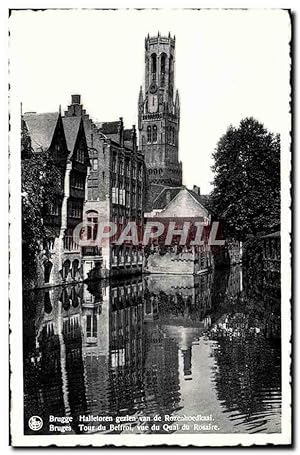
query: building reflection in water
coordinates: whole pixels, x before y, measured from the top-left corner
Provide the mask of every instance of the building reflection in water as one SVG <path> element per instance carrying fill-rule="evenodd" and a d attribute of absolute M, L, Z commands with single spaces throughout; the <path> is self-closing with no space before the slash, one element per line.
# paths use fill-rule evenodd
<path fill-rule="evenodd" d="M 248 432 L 280 432 L 281 386 L 280 295 L 280 280 L 273 281 L 264 276 L 245 276 L 242 287 L 238 281 L 242 271 L 238 269 L 229 277 L 227 290 L 221 302 L 222 311 L 215 313 L 212 319 L 212 325 L 208 333 L 209 339 L 217 341 L 214 353 L 217 364 L 214 381 L 218 397 L 226 413 L 230 415 L 236 426 L 242 426 Z M 214 305 L 218 307 L 219 301 Z M 235 291 L 240 288 L 240 292 Z"/>
<path fill-rule="evenodd" d="M 24 329 L 25 433 L 30 434 L 27 423 L 30 415 L 40 415 L 46 423 L 49 415 L 73 417 L 72 432 L 78 433 L 79 415 L 119 416 L 128 414 L 148 416 L 151 420 L 155 414 L 185 413 L 189 400 L 194 401 L 199 414 L 203 406 L 195 391 L 202 385 L 197 378 L 202 375 L 209 377 L 211 390 L 216 394 L 220 409 L 227 412 L 220 418 L 234 427 L 240 426 L 239 431 L 261 430 L 261 415 L 266 422 L 264 430 L 269 431 L 269 416 L 279 415 L 280 395 L 280 349 L 278 345 L 280 321 L 280 306 L 252 295 L 254 287 L 245 285 L 243 290 L 241 269 L 237 267 L 230 274 L 226 272 L 197 276 L 160 276 L 150 275 L 119 282 L 101 282 L 54 288 L 24 295 Z M 207 366 L 200 360 L 199 351 L 202 342 L 209 343 L 210 356 L 214 357 L 214 367 Z M 46 435 L 49 428 L 45 425 L 42 432 Z M 222 420 L 218 423 L 222 432 Z M 209 404 L 209 391 L 206 400 Z"/>

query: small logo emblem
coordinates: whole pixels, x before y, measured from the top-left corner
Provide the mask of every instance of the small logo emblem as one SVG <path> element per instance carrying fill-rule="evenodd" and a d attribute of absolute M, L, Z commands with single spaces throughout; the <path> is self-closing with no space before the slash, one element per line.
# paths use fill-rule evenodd
<path fill-rule="evenodd" d="M 42 428 L 43 424 L 43 421 L 41 417 L 39 416 L 33 416 L 29 418 L 28 424 L 30 429 L 34 431 L 38 431 Z"/>

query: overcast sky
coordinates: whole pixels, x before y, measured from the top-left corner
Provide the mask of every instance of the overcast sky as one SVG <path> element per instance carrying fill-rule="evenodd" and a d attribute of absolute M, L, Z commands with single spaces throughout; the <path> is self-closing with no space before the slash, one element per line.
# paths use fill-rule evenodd
<path fill-rule="evenodd" d="M 289 109 L 289 48 L 290 32 L 288 12 L 277 10 L 126 10 L 111 11 L 89 10 L 50 10 L 41 12 L 19 11 L 12 14 L 10 21 L 10 31 L 11 81 L 15 95 L 23 104 L 23 111 L 49 112 L 58 110 L 60 103 L 63 111 L 70 102 L 71 93 L 82 94 L 82 101 L 88 113 L 95 121 L 111 121 L 123 116 L 126 127 L 137 124 L 137 104 L 139 89 L 144 80 L 144 38 L 146 34 L 156 35 L 159 29 L 161 35 L 167 35 L 169 30 L 176 38 L 175 86 L 179 89 L 181 105 L 181 118 L 179 142 L 179 155 L 183 165 L 183 183 L 190 187 L 194 184 L 199 185 L 203 194 L 208 193 L 212 188 L 211 156 L 218 140 L 230 124 L 237 125 L 243 117 L 252 116 L 264 123 L 269 130 L 281 133 L 285 127 L 284 120 Z"/>

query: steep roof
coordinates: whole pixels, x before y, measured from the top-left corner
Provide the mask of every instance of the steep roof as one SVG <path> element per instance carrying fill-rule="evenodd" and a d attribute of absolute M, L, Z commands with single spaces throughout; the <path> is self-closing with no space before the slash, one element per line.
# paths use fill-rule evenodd
<path fill-rule="evenodd" d="M 208 210 L 210 211 L 209 206 L 209 196 L 207 195 L 200 195 L 192 190 L 188 189 L 186 190 L 204 207 Z"/>
<path fill-rule="evenodd" d="M 102 133 L 119 146 L 120 144 L 120 128 L 122 128 L 122 124 L 121 120 L 117 120 L 119 121 L 105 122 L 97 122 L 96 125 L 98 129 L 99 127 L 100 132 Z"/>
<path fill-rule="evenodd" d="M 186 188 L 185 186 L 175 187 L 156 185 L 151 184 L 151 193 L 156 193 L 152 200 L 152 210 L 161 210 L 165 209 L 170 202 L 183 190 L 186 190 L 189 194 L 191 196 L 205 209 L 209 212 L 212 213 L 209 206 L 208 202 L 209 196 L 205 195 L 200 195 L 192 190 Z"/>
<path fill-rule="evenodd" d="M 81 117 L 73 116 L 75 117 L 63 117 L 63 124 L 68 150 L 71 153 L 73 153 L 75 144 L 77 137 L 81 120 Z"/>
<path fill-rule="evenodd" d="M 166 190 L 168 194 L 167 202 L 163 209 L 159 212 L 159 216 L 166 217 L 197 217 L 206 217 L 210 215 L 209 211 L 195 195 L 198 196 L 193 191 L 189 190 L 184 186 L 175 188 L 171 195 L 172 197 L 170 198 L 171 189 L 167 188 Z"/>
<path fill-rule="evenodd" d="M 121 121 L 111 121 L 113 122 L 108 122 L 96 123 L 96 126 L 105 134 L 115 134 L 119 132 L 120 122 Z"/>
<path fill-rule="evenodd" d="M 23 114 L 23 119 L 26 125 L 29 135 L 31 139 L 31 145 L 35 153 L 48 150 L 51 145 L 55 129 L 58 121 L 59 113 L 55 112 L 56 113 L 45 113 L 41 114 L 33 113 Z"/>
<path fill-rule="evenodd" d="M 179 186 L 181 187 L 164 187 L 153 202 L 153 209 L 161 209 L 165 208 L 168 203 L 172 200 L 173 200 L 176 195 L 180 192 L 183 187 Z"/>

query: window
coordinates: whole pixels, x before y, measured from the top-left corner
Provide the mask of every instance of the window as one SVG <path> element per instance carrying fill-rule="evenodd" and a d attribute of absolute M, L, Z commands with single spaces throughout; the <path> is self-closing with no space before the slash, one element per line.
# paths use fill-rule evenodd
<path fill-rule="evenodd" d="M 80 147 L 77 152 L 77 161 L 81 162 L 82 164 L 84 161 L 84 150 Z"/>
<path fill-rule="evenodd" d="M 141 166 L 139 166 L 138 173 L 138 179 L 141 181 L 143 177 L 143 167 Z"/>
<path fill-rule="evenodd" d="M 150 143 L 152 142 L 151 128 L 150 124 L 147 128 L 147 142 Z"/>
<path fill-rule="evenodd" d="M 112 162 L 112 171 L 115 172 L 116 172 L 116 158 L 114 155 Z"/>
<path fill-rule="evenodd" d="M 120 188 L 119 191 L 119 204 L 121 205 L 125 205 L 125 190 L 124 188 Z"/>
<path fill-rule="evenodd" d="M 165 75 L 166 59 L 166 54 L 163 53 L 161 56 L 161 86 L 164 86 L 165 84 Z"/>
<path fill-rule="evenodd" d="M 112 259 L 113 265 L 117 265 L 118 263 L 118 253 L 116 248 L 114 246 L 112 249 Z"/>
<path fill-rule="evenodd" d="M 124 162 L 121 160 L 119 164 L 119 173 L 122 175 L 124 175 Z"/>
<path fill-rule="evenodd" d="M 90 314 L 87 315 L 86 324 L 86 330 L 87 330 L 86 334 L 87 338 L 96 338 L 97 336 L 97 315 L 95 314 L 92 315 Z"/>
<path fill-rule="evenodd" d="M 156 79 L 157 65 L 157 57 L 155 53 L 151 55 L 151 63 L 152 79 L 154 80 Z"/>
<path fill-rule="evenodd" d="M 136 205 L 136 190 L 135 185 L 132 189 L 131 200 L 131 205 L 132 207 L 130 208 L 135 209 Z"/>
<path fill-rule="evenodd" d="M 140 210 L 142 203 L 142 194 L 141 189 L 139 186 L 138 188 L 137 201 L 137 205 Z"/>
<path fill-rule="evenodd" d="M 112 187 L 112 203 L 117 204 L 118 202 L 118 188 L 116 187 Z"/>
<path fill-rule="evenodd" d="M 73 188 L 80 189 L 84 189 L 85 183 L 85 179 L 84 175 L 75 173 L 73 173 L 71 177 L 71 185 Z"/>
<path fill-rule="evenodd" d="M 76 275 L 79 270 L 79 261 L 76 259 L 75 259 L 72 264 L 72 278 L 76 279 Z"/>
<path fill-rule="evenodd" d="M 47 314 L 49 314 L 51 313 L 53 308 L 51 303 L 50 294 L 48 290 L 44 295 L 44 309 Z M 48 280 L 47 283 L 49 282 Z M 46 281 L 45 282 L 46 284 Z"/>
<path fill-rule="evenodd" d="M 153 142 L 157 142 L 157 126 L 155 125 L 153 125 L 153 132 L 152 134 Z"/>
<path fill-rule="evenodd" d="M 125 172 L 126 177 L 130 177 L 130 165 L 129 161 L 126 161 Z"/>
<path fill-rule="evenodd" d="M 130 208 L 130 193 L 129 189 L 126 189 L 126 207 L 129 208 Z"/>
<path fill-rule="evenodd" d="M 70 205 L 69 216 L 72 218 L 81 219 L 82 215 L 82 208 L 80 203 L 77 203 L 73 201 L 71 201 Z"/>
<path fill-rule="evenodd" d="M 50 276 L 53 265 L 49 260 L 46 260 L 44 263 L 44 280 L 45 284 L 49 283 L 50 279 Z"/>
<path fill-rule="evenodd" d="M 97 236 L 98 224 L 98 212 L 96 211 L 89 211 L 87 214 L 87 220 L 88 224 L 87 231 L 87 235 L 88 239 L 91 239 L 96 240 Z"/>
<path fill-rule="evenodd" d="M 93 160 L 93 169 L 94 171 L 98 170 L 98 160 L 99 159 L 95 158 Z"/>
<path fill-rule="evenodd" d="M 132 176 L 135 180 L 136 176 L 136 165 L 134 162 L 132 165 Z"/>
<path fill-rule="evenodd" d="M 171 54 L 169 61 L 169 82 L 172 83 L 173 73 L 173 64 L 174 64 L 173 60 L 173 56 Z"/>
<path fill-rule="evenodd" d="M 67 277 L 69 273 L 71 264 L 69 260 L 66 260 L 63 264 L 63 268 L 62 273 L 63 271 L 63 277 L 64 279 L 67 278 Z M 62 299 L 65 300 L 64 298 Z M 64 297 L 66 296 L 62 296 Z"/>

